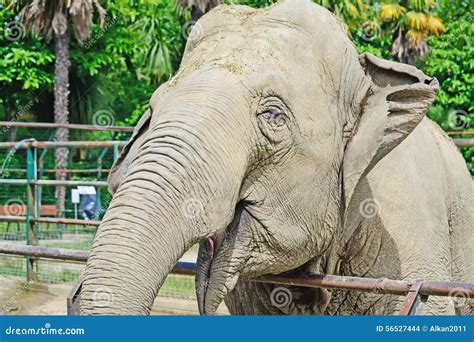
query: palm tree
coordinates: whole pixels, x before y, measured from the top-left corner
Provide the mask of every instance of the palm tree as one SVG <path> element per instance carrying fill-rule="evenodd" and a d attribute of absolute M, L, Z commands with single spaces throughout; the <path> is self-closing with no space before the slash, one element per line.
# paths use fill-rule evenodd
<path fill-rule="evenodd" d="M 157 85 L 168 79 L 174 72 L 182 53 L 182 42 L 176 43 L 176 39 L 183 34 L 184 28 L 181 27 L 181 10 L 178 9 L 174 0 L 166 1 L 150 2 L 141 6 L 141 15 L 136 18 L 130 26 L 130 30 L 138 34 L 140 42 L 139 47 L 137 43 L 137 52 L 134 58 L 136 63 L 136 72 L 138 79 Z"/>
<path fill-rule="evenodd" d="M 351 33 L 362 27 L 364 37 L 371 39 L 386 32 L 393 32 L 391 54 L 397 58 L 399 62 L 413 64 L 421 57 L 428 53 L 427 37 L 431 35 L 437 36 L 446 30 L 441 19 L 434 15 L 437 0 L 404 0 L 400 1 L 388 0 L 383 1 L 369 0 L 313 0 L 317 3 L 329 9 L 342 19 Z"/>
<path fill-rule="evenodd" d="M 223 2 L 223 0 L 179 0 L 179 4 L 183 7 L 190 8 L 191 14 L 191 22 L 194 23 L 203 15 L 215 7 Z"/>
<path fill-rule="evenodd" d="M 71 27 L 76 39 L 81 43 L 88 39 L 91 33 L 95 8 L 98 14 L 100 24 L 103 25 L 106 13 L 97 0 L 15 0 L 11 3 L 18 8 L 22 23 L 27 29 L 31 29 L 34 34 L 43 36 L 49 41 L 54 38 L 55 48 L 55 72 L 54 95 L 54 115 L 56 123 L 67 124 L 69 116 L 68 100 L 69 92 L 69 50 L 70 36 L 69 31 Z M 68 159 L 68 148 L 60 148 L 55 151 L 55 166 L 57 170 L 67 169 Z M 64 186 L 58 186 L 56 190 L 57 208 L 59 215 L 64 215 L 66 190 Z M 68 141 L 68 129 L 57 129 L 55 136 L 55 141 Z M 57 180 L 65 180 L 68 175 L 64 172 L 59 172 L 55 174 Z"/>
<path fill-rule="evenodd" d="M 380 18 L 384 21 L 391 24 L 395 29 L 395 33 L 393 37 L 392 48 L 391 54 L 397 58 L 399 62 L 401 62 L 413 65 L 419 58 L 424 56 L 430 51 L 427 42 L 428 36 L 432 35 L 437 36 L 446 31 L 446 29 L 441 19 L 434 15 L 433 11 L 436 6 L 436 0 L 406 0 L 397 2 L 383 3 L 380 4 Z"/>

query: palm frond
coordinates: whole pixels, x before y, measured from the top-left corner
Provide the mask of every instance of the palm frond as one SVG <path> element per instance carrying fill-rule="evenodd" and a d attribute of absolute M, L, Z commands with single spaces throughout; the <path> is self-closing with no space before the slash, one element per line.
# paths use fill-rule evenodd
<path fill-rule="evenodd" d="M 355 5 L 349 0 L 344 0 L 344 4 L 346 9 L 350 16 L 355 17 L 353 18 L 358 18 L 360 15 L 359 11 Z"/>
<path fill-rule="evenodd" d="M 406 15 L 408 27 L 413 30 L 422 31 L 426 29 L 428 21 L 427 17 L 425 13 L 411 11 L 406 14 Z"/>
<path fill-rule="evenodd" d="M 441 19 L 430 14 L 428 14 L 427 17 L 427 24 L 426 28 L 429 32 L 431 34 L 437 36 L 439 36 L 441 33 L 446 32 L 446 28 L 443 23 Z"/>
<path fill-rule="evenodd" d="M 420 44 L 421 42 L 425 41 L 426 37 L 426 33 L 423 32 L 410 29 L 410 30 L 407 31 L 406 36 L 408 42 L 408 46 L 413 49 L 413 48 L 417 48 Z"/>
<path fill-rule="evenodd" d="M 19 12 L 23 25 L 32 30 L 34 34 L 45 36 L 47 40 L 51 40 L 54 34 L 63 34 L 67 29 L 69 23 L 72 23 L 75 37 L 80 42 L 85 41 L 90 35 L 92 28 L 94 13 L 97 12 L 100 25 L 104 25 L 106 12 L 100 4 L 98 0 L 15 0 L 14 5 L 21 11 Z"/>
<path fill-rule="evenodd" d="M 394 3 L 387 4 L 383 2 L 380 6 L 381 11 L 380 12 L 380 18 L 383 20 L 391 21 L 396 20 L 407 11 L 406 8 L 398 4 Z"/>

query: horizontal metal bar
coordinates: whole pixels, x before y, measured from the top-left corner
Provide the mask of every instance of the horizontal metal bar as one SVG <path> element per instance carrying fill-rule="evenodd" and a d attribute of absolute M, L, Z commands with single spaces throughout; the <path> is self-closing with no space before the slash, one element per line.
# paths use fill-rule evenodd
<path fill-rule="evenodd" d="M 449 133 L 448 131 L 448 135 L 474 135 L 474 131 L 450 131 Z"/>
<path fill-rule="evenodd" d="M 1 243 L 0 246 L 0 253 L 14 255 L 33 257 L 42 258 L 63 260 L 66 261 L 75 261 L 86 262 L 89 255 L 89 251 L 74 250 L 68 249 L 64 249 L 48 247 L 26 245 L 12 244 L 5 244 Z"/>
<path fill-rule="evenodd" d="M 45 128 L 61 128 L 81 130 L 92 131 L 103 131 L 126 132 L 133 132 L 134 127 L 128 126 L 105 126 L 95 125 L 73 124 L 68 124 L 46 123 L 19 122 L 5 121 L 0 121 L 0 126 L 15 127 Z"/>
<path fill-rule="evenodd" d="M 101 221 L 89 220 L 71 219 L 65 218 L 53 218 L 43 217 L 39 217 L 37 218 L 30 218 L 30 220 L 34 222 L 45 223 L 55 223 L 62 224 L 79 225 L 92 226 L 97 227 L 100 225 Z M 0 217 L 0 222 L 1 220 L 1 215 Z"/>
<path fill-rule="evenodd" d="M 0 142 L 0 149 L 9 149 L 13 148 L 24 149 L 29 147 L 44 148 L 42 149 L 53 148 L 103 148 L 117 146 L 123 146 L 128 142 L 124 141 L 65 141 L 61 142 L 53 141 L 26 141 L 22 142 Z"/>
<path fill-rule="evenodd" d="M 99 171 L 106 173 L 110 172 L 110 169 L 45 169 L 47 170 L 43 170 L 43 172 L 48 173 L 96 173 Z M 28 171 L 25 169 L 5 169 L 4 168 L 3 173 L 12 172 L 25 173 Z"/>
<path fill-rule="evenodd" d="M 30 183 L 37 185 L 53 185 L 74 186 L 81 186 L 81 185 L 85 186 L 90 185 L 88 186 L 107 187 L 108 183 L 105 181 L 71 181 L 43 180 L 35 180 L 37 181 L 33 181 Z"/>
<path fill-rule="evenodd" d="M 316 288 L 345 289 L 392 294 L 407 294 L 410 284 L 409 282 L 398 280 L 391 280 L 383 278 L 379 279 L 331 275 L 305 274 L 306 275 L 293 276 L 267 275 L 259 278 L 254 281 L 259 282 L 266 283 L 268 282 L 280 285 L 293 286 L 313 287 Z"/>
<path fill-rule="evenodd" d="M 310 287 L 315 288 L 327 288 L 345 290 L 353 290 L 385 294 L 406 295 L 414 283 L 409 281 L 393 280 L 382 278 L 377 279 L 346 276 L 311 274 L 287 274 L 285 275 L 266 275 L 253 280 L 253 281 L 263 283 L 269 283 L 281 285 Z M 7 254 L 28 256 L 42 258 L 56 259 L 78 261 L 86 261 L 89 255 L 89 251 L 81 251 L 44 247 L 7 244 L 0 244 L 0 253 Z M 470 298 L 474 298 L 474 284 L 470 283 L 439 281 L 423 280 L 418 293 L 422 295 L 451 296 L 452 290 L 461 291 Z M 195 274 L 196 266 L 194 263 L 177 263 L 172 273 L 192 275 Z"/>
<path fill-rule="evenodd" d="M 191 262 L 177 262 L 175 266 L 172 270 L 171 273 L 176 274 L 187 275 L 194 276 L 196 272 L 196 264 Z"/>
<path fill-rule="evenodd" d="M 9 185 L 25 185 L 27 184 L 27 180 L 25 179 L 0 179 L 0 184 Z"/>
<path fill-rule="evenodd" d="M 50 180 L 37 180 L 35 181 L 31 181 L 31 184 L 38 185 L 66 186 L 88 186 L 107 187 L 108 183 L 105 181 L 70 181 L 64 180 L 66 181 Z M 28 180 L 24 179 L 0 179 L 0 184 L 11 185 L 26 185 Z"/>
<path fill-rule="evenodd" d="M 27 245 L 9 244 L 4 244 L 0 243 L 0 254 L 5 254 L 41 258 L 61 260 L 66 261 L 87 262 L 90 252 L 88 251 L 76 250 L 57 248 Z M 196 264 L 187 262 L 178 262 L 173 269 L 171 273 L 183 275 L 194 275 L 196 270 Z"/>
<path fill-rule="evenodd" d="M 0 222 L 24 222 L 26 221 L 26 217 L 24 216 L 18 216 L 4 215 L 0 215 Z"/>
<path fill-rule="evenodd" d="M 55 223 L 62 224 L 79 225 L 91 226 L 98 227 L 102 221 L 73 219 L 63 218 L 37 217 L 39 218 L 30 218 L 30 220 L 34 222 L 45 223 Z M 26 216 L 9 216 L 0 215 L 0 222 L 26 222 Z"/>
<path fill-rule="evenodd" d="M 474 145 L 474 139 L 453 139 L 457 147 L 473 147 Z"/>
<path fill-rule="evenodd" d="M 409 281 L 393 280 L 385 278 L 367 278 L 346 276 L 311 274 L 297 275 L 295 279 L 291 275 L 265 275 L 253 281 L 260 282 L 292 286 L 298 286 L 318 288 L 327 288 L 345 290 L 355 290 L 365 292 L 373 292 L 387 294 L 406 295 L 413 283 Z M 450 296 L 453 289 L 457 289 L 462 291 L 469 297 L 474 298 L 474 283 L 469 283 L 424 280 L 419 292 L 422 295 Z"/>

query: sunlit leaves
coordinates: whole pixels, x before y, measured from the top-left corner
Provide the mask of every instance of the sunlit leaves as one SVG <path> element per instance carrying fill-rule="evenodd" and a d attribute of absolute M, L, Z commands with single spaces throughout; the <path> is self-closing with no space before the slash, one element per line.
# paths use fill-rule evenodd
<path fill-rule="evenodd" d="M 405 8 L 399 4 L 395 3 L 385 4 L 387 3 L 381 3 L 380 8 L 380 18 L 383 20 L 391 21 L 399 19 L 402 14 L 406 13 L 406 8 Z"/>

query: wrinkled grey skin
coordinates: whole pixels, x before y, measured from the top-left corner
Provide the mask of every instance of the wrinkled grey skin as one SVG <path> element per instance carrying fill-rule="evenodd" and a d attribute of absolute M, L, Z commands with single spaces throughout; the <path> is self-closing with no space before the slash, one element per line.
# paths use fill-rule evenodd
<path fill-rule="evenodd" d="M 179 73 L 152 96 L 149 110 L 137 125 L 134 136 L 113 168 L 109 181 L 114 197 L 97 234 L 85 272 L 81 305 L 81 314 L 148 314 L 158 290 L 175 263 L 192 244 L 201 242 L 196 283 L 199 308 L 202 314 L 212 314 L 224 298 L 232 314 L 394 314 L 399 308 L 403 297 L 290 287 L 291 300 L 280 306 L 274 285 L 254 283 L 248 280 L 259 275 L 296 271 L 401 279 L 423 278 L 474 282 L 473 255 L 473 186 L 463 159 L 449 138 L 434 124 L 424 117 L 438 90 L 437 81 L 413 67 L 379 59 L 369 54 L 359 56 L 338 21 L 326 10 L 308 1 L 288 0 L 266 9 L 256 10 L 240 6 L 220 6 L 202 18 L 197 26 L 202 35 L 189 42 Z M 450 314 L 456 310 L 448 298 L 432 297 L 423 307 L 425 313 Z M 456 311 L 469 313 L 469 304 Z"/>

